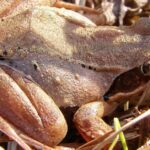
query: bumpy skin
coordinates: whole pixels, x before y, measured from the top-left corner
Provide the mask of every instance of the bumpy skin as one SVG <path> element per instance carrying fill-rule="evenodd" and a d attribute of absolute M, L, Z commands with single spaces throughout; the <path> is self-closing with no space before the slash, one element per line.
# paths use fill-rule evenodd
<path fill-rule="evenodd" d="M 17 15 L 14 13 L 0 20 L 0 51 L 1 61 L 2 61 L 12 67 L 22 71 L 33 78 L 53 99 L 59 107 L 67 107 L 80 106 L 89 102 L 100 100 L 101 98 L 108 89 L 116 76 L 129 69 L 139 65 L 146 61 L 150 58 L 150 21 L 144 18 L 135 25 L 131 27 L 111 27 L 83 28 L 59 16 L 48 7 L 41 6 L 33 8 L 27 9 Z M 47 140 L 46 136 L 40 139 L 41 135 L 47 134 L 48 127 L 46 131 L 41 127 L 41 132 L 37 138 L 37 140 L 47 144 L 50 137 Z M 79 116 L 81 108 L 74 118 L 77 120 L 81 120 L 80 116 Z M 34 139 L 36 135 L 32 125 L 30 129 L 34 136 Z M 29 125 L 32 118 L 29 114 Z M 39 123 L 39 128 L 40 124 L 36 119 L 35 122 Z M 25 130 L 29 130 L 25 128 L 21 126 Z M 58 140 L 54 145 L 61 140 Z M 39 120 L 43 118 L 40 116 Z M 24 131 L 26 133 L 30 131 Z M 84 116 L 82 112 L 80 113 Z M 65 130 L 63 134 L 65 134 Z"/>
<path fill-rule="evenodd" d="M 82 104 L 100 99 L 101 97 L 110 86 L 115 77 L 121 73 L 142 63 L 149 59 L 150 49 L 150 27 L 149 29 L 150 21 L 144 18 L 135 25 L 131 27 L 124 27 L 120 28 L 114 27 L 108 27 L 86 28 L 80 27 L 55 14 L 49 7 L 38 7 L 33 9 L 25 11 L 17 15 L 5 18 L 0 23 L 0 31 L 2 35 L 0 38 L 0 53 L 1 57 L 6 58 L 5 62 L 14 67 L 23 71 L 28 75 L 31 75 L 34 80 L 41 85 L 44 90 L 52 97 L 59 107 L 76 106 L 81 106 Z"/>

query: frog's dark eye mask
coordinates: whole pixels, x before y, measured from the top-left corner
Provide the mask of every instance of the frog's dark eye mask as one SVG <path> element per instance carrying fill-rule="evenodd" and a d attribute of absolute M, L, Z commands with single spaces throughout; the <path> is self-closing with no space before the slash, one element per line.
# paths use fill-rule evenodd
<path fill-rule="evenodd" d="M 143 64 L 128 71 L 123 73 L 117 77 L 115 79 L 109 89 L 104 95 L 103 97 L 105 101 L 112 102 L 110 101 L 121 100 L 123 98 L 129 98 L 129 96 L 132 96 L 138 93 L 142 92 L 146 84 L 150 79 L 150 61 L 148 61 Z"/>

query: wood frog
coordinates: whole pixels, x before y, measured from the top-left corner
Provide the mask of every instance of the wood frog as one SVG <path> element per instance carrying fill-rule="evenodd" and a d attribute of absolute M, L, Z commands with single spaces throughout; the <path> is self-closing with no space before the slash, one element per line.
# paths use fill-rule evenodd
<path fill-rule="evenodd" d="M 144 68 L 143 64 L 150 59 L 150 19 L 142 19 L 134 25 L 130 27 L 82 27 L 58 15 L 47 6 L 39 6 L 31 9 L 27 9 L 15 14 L 4 17 L 0 21 L 0 58 L 1 62 L 0 77 L 0 115 L 5 120 L 14 128 L 40 142 L 49 146 L 57 145 L 65 137 L 67 130 L 67 124 L 59 108 L 66 109 L 70 107 L 80 107 L 75 114 L 73 119 L 76 126 L 82 135 L 87 141 L 112 131 L 112 129 L 100 118 L 111 113 L 122 99 L 133 96 L 138 98 L 143 91 L 148 80 L 144 73 L 139 68 Z M 128 85 L 122 91 L 118 85 L 119 81 L 124 81 L 124 75 L 128 80 L 128 70 L 131 70 L 131 74 L 137 74 L 137 78 L 134 82 L 140 82 L 128 90 Z M 17 70 L 24 72 L 25 76 Z M 109 98 L 107 103 L 103 100 Z M 119 93 L 121 96 L 116 95 Z M 131 82 L 129 86 L 133 84 Z"/>

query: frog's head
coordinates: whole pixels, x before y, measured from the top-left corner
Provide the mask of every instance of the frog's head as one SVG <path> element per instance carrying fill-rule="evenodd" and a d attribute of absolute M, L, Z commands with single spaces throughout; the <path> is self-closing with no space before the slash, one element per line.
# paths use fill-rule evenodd
<path fill-rule="evenodd" d="M 146 85 L 150 79 L 150 61 L 148 61 L 144 63 L 143 64 L 128 71 L 123 73 L 117 77 L 115 79 L 112 84 L 108 90 L 104 95 L 104 100 L 110 102 L 124 102 L 124 100 L 130 100 L 135 99 L 133 100 L 138 100 L 145 89 L 146 87 Z"/>

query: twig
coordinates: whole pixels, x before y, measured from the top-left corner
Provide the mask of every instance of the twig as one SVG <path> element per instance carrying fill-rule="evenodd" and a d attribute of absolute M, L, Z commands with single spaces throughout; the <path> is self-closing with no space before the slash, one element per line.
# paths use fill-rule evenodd
<path fill-rule="evenodd" d="M 141 97 L 136 106 L 136 108 L 141 105 L 141 104 L 145 99 L 145 98 L 149 92 L 150 86 L 150 81 L 148 81 L 148 84 L 147 82 L 146 87 Z"/>
<path fill-rule="evenodd" d="M 34 147 L 38 149 L 49 150 L 55 150 L 51 147 L 49 147 L 33 139 L 29 137 L 24 134 L 22 134 L 22 133 L 18 135 L 29 145 Z"/>
<path fill-rule="evenodd" d="M 134 125 L 143 119 L 149 116 L 150 114 L 150 110 L 149 110 L 145 112 L 139 116 L 132 120 L 126 124 L 116 132 L 115 132 L 111 134 L 101 142 L 95 146 L 92 150 L 99 150 L 104 147 L 107 143 L 119 133 L 122 131 L 123 131 L 130 127 Z"/>
<path fill-rule="evenodd" d="M 54 5 L 54 7 L 63 8 L 69 9 L 77 11 L 81 11 L 82 10 L 89 13 L 96 14 L 101 14 L 102 12 L 102 10 L 100 11 L 87 7 L 83 6 L 81 6 L 74 4 L 68 3 L 61 1 L 57 1 Z"/>

